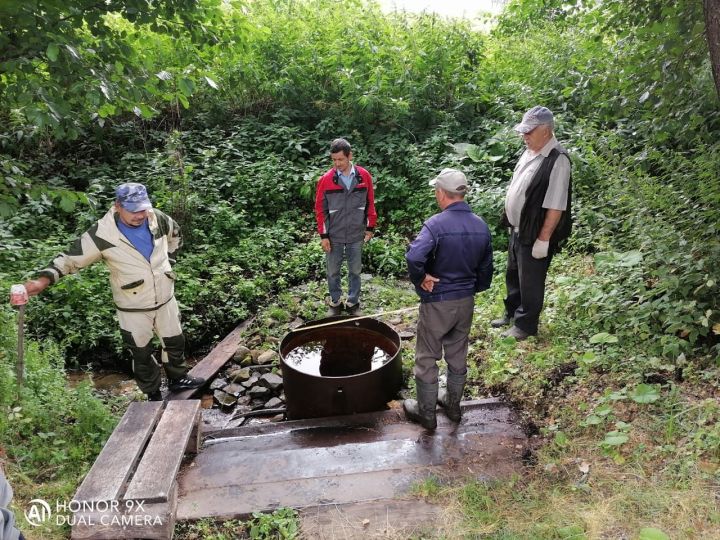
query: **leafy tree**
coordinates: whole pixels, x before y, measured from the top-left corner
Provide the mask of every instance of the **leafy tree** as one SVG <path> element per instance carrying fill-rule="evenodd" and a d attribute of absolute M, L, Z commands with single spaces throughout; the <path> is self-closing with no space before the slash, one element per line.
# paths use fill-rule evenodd
<path fill-rule="evenodd" d="M 0 93 L 5 124 L 21 130 L 28 125 L 57 139 L 74 139 L 91 123 L 103 124 L 106 118 L 128 112 L 149 120 L 156 112 L 152 105 L 166 103 L 187 105 L 199 82 L 216 88 L 200 56 L 176 55 L 172 69 L 159 65 L 151 45 L 158 36 L 169 36 L 176 40 L 175 46 L 189 40 L 193 43 L 215 45 L 219 43 L 222 28 L 241 19 L 240 11 L 229 7 L 224 9 L 221 0 L 40 0 L 32 2 L 5 0 L 0 7 Z"/>

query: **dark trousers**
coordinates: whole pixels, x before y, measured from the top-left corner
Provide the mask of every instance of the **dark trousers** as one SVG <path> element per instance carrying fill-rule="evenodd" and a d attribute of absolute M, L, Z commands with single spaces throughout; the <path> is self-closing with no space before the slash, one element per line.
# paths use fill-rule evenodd
<path fill-rule="evenodd" d="M 551 252 L 546 258 L 536 259 L 532 257 L 532 245 L 523 245 L 518 240 L 518 234 L 513 231 L 510 238 L 506 277 L 507 296 L 504 301 L 506 312 L 510 317 L 514 317 L 514 325 L 531 335 L 537 334 L 540 313 L 543 307 L 546 276 L 552 257 Z"/>
<path fill-rule="evenodd" d="M 425 303 L 420 304 L 417 328 L 414 374 L 420 380 L 428 384 L 437 383 L 439 370 L 437 364 L 443 357 L 447 364 L 448 372 L 457 375 L 464 375 L 467 371 L 466 361 L 469 341 L 468 337 L 471 329 L 474 307 L 474 296 L 468 296 L 460 299 Z"/>

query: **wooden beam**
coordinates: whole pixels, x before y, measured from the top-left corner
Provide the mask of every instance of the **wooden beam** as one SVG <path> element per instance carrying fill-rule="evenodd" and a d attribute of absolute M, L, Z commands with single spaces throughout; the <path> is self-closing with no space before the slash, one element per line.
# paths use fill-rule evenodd
<path fill-rule="evenodd" d="M 123 498 L 125 500 L 132 500 L 150 503 L 167 501 L 169 496 L 187 446 L 192 431 L 198 416 L 200 405 L 200 400 L 186 400 L 169 402 L 146 449 Z"/>
<path fill-rule="evenodd" d="M 173 538 L 175 524 L 178 492 L 177 482 L 172 488 L 168 501 L 160 503 L 126 504 L 126 501 L 120 501 L 116 509 L 100 512 L 99 511 L 78 513 L 73 515 L 75 523 L 72 527 L 71 536 L 72 540 L 111 540 L 135 538 L 163 540 L 168 540 Z"/>
<path fill-rule="evenodd" d="M 76 493 L 74 498 L 78 501 L 117 501 L 122 488 L 129 477 L 162 411 L 163 402 L 132 402 L 126 411 Z"/>
<path fill-rule="evenodd" d="M 218 344 L 212 349 L 210 353 L 190 370 L 189 374 L 196 377 L 202 377 L 209 381 L 232 357 L 240 343 L 240 338 L 243 331 L 254 322 L 254 316 L 239 325 Z M 190 398 L 200 391 L 200 389 L 192 389 L 176 392 L 170 392 L 166 399 L 169 400 L 182 400 Z"/>

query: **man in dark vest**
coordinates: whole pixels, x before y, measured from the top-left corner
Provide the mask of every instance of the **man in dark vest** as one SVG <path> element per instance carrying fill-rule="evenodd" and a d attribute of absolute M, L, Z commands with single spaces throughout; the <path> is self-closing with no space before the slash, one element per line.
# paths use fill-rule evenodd
<path fill-rule="evenodd" d="M 510 228 L 509 250 L 506 277 L 507 296 L 504 301 L 505 313 L 503 317 L 492 321 L 491 325 L 497 328 L 512 324 L 502 335 L 522 340 L 537 334 L 540 313 L 543 306 L 546 276 L 553 255 L 568 237 L 571 229 L 571 164 L 566 150 L 559 144 L 554 134 L 554 120 L 552 112 L 543 106 L 535 106 L 525 113 L 520 124 L 513 128 L 523 136 L 526 147 L 516 166 L 507 192 L 502 223 Z"/>

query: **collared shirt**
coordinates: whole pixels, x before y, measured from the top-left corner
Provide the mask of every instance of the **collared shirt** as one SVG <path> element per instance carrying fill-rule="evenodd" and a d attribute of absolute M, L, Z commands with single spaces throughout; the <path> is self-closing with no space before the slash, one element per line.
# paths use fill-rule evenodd
<path fill-rule="evenodd" d="M 517 229 L 520 223 L 520 217 L 525 202 L 526 192 L 542 161 L 547 157 L 554 148 L 565 151 L 554 135 L 539 152 L 533 152 L 528 149 L 522 154 L 515 168 L 511 182 L 506 195 L 505 208 L 508 221 Z M 571 166 L 570 161 L 566 154 L 561 154 L 557 159 L 550 175 L 548 189 L 542 205 L 545 209 L 566 210 Z"/>
<path fill-rule="evenodd" d="M 356 173 L 355 169 L 354 164 L 351 163 L 350 169 L 350 173 L 347 175 L 343 174 L 343 171 L 337 170 L 339 178 L 345 187 L 345 189 L 349 190 Z"/>

